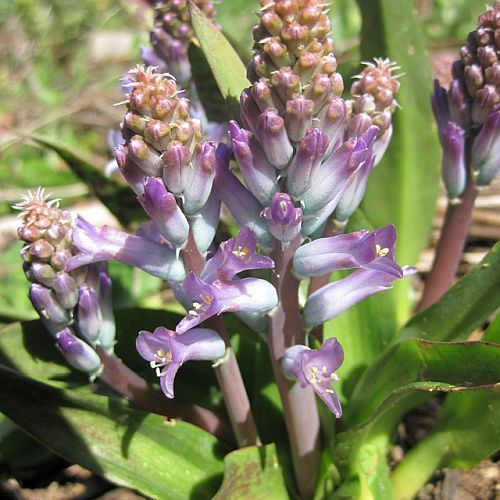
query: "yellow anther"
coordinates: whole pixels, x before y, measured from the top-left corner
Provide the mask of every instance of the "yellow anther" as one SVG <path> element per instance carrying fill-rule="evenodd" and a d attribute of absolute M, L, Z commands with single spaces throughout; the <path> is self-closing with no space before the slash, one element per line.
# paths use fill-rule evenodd
<path fill-rule="evenodd" d="M 247 247 L 246 246 L 244 247 L 239 246 L 238 248 L 232 251 L 233 255 L 234 255 L 239 258 L 245 257 L 246 256 L 250 253 L 250 249 Z"/>
<path fill-rule="evenodd" d="M 389 248 L 380 248 L 382 247 L 378 244 L 376 244 L 376 252 L 379 256 L 384 257 L 389 253 Z"/>
<path fill-rule="evenodd" d="M 213 299 L 210 295 L 207 294 L 202 297 L 205 303 L 210 304 L 212 303 Z"/>
<path fill-rule="evenodd" d="M 322 369 L 322 373 L 326 374 L 327 373 L 327 369 L 326 366 L 323 366 Z"/>
<path fill-rule="evenodd" d="M 166 360 L 170 362 L 172 361 L 173 356 L 172 351 L 169 350 L 167 354 L 166 355 Z"/>
<path fill-rule="evenodd" d="M 314 365 L 311 369 L 311 371 L 313 374 L 314 375 L 320 370 L 315 366 Z"/>
<path fill-rule="evenodd" d="M 165 356 L 165 352 L 163 348 L 158 348 L 156 352 L 156 356 L 160 358 L 166 357 Z"/>

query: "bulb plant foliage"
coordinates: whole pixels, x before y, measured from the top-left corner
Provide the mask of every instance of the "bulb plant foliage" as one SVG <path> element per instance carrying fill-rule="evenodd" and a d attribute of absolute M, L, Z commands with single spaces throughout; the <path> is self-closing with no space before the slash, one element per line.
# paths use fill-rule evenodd
<path fill-rule="evenodd" d="M 446 409 L 455 403 L 480 411 L 486 400 L 485 428 L 500 414 L 499 404 L 488 391 L 500 380 L 500 338 L 492 323 L 486 342 L 462 342 L 472 328 L 469 321 L 448 337 L 435 325 L 464 310 L 479 323 L 490 322 L 500 301 L 490 297 L 480 313 L 474 310 L 485 288 L 499 286 L 499 251 L 493 250 L 482 276 L 466 277 L 431 307 L 421 312 L 379 349 L 368 365 L 361 364 L 363 345 L 342 341 L 349 332 L 337 332 L 331 319 L 358 316 L 367 345 L 373 345 L 371 323 L 380 321 L 383 302 L 372 296 L 383 293 L 392 302 L 391 288 L 400 280 L 413 280 L 417 269 L 397 257 L 397 232 L 411 228 L 363 226 L 362 203 L 374 169 L 403 168 L 382 161 L 398 125 L 398 92 L 404 89 L 403 69 L 384 55 L 364 64 L 350 86 L 341 75 L 331 36 L 330 5 L 324 0 L 261 0 L 251 57 L 245 66 L 213 69 L 217 81 L 231 81 L 230 69 L 248 84 L 239 90 L 239 115 L 226 124 L 208 124 L 192 78 L 187 48 L 194 41 L 200 45 L 211 65 L 232 51 L 215 20 L 215 8 L 206 0 L 150 0 L 154 13 L 150 47 L 141 48 L 142 63 L 125 75 L 121 142 L 115 149 L 116 162 L 147 220 L 134 229 L 92 225 L 83 216 L 63 210 L 40 189 L 27 195 L 15 208 L 20 209 L 23 270 L 31 283 L 28 296 L 66 364 L 129 399 L 131 406 L 178 421 L 161 440 L 176 442 L 174 455 L 164 460 L 187 460 L 185 468 L 148 472 L 149 455 L 122 457 L 110 477 L 156 498 L 187 498 L 186 489 L 195 490 L 194 476 L 207 498 L 220 488 L 218 497 L 245 498 L 411 498 L 433 470 L 409 480 L 413 454 L 424 458 L 434 449 L 423 440 L 391 475 L 386 457 L 400 419 L 434 390 L 455 391 L 481 389 L 485 399 L 476 404 L 468 393 L 447 397 L 439 425 L 446 431 Z M 452 207 L 463 206 L 464 190 L 487 185 L 499 174 L 499 85 L 500 1 L 480 15 L 478 26 L 468 37 L 453 68 L 453 79 L 447 91 L 436 82 L 432 102 L 443 153 L 442 176 Z M 142 310 L 134 320 L 136 348 L 132 355 L 119 349 L 126 329 L 117 310 L 113 313 L 108 261 L 134 266 L 162 280 L 185 312 L 177 316 L 167 313 L 147 321 L 150 311 Z M 203 468 L 192 474 L 190 458 L 182 449 L 194 425 L 201 452 L 208 438 L 225 450 L 226 459 L 213 448 L 203 480 Z M 472 459 L 464 447 L 463 463 L 470 464 L 499 448 L 499 429 Z M 123 473 L 131 459 L 146 465 L 137 472 L 153 479 L 146 488 Z M 84 437 L 93 449 L 109 446 L 96 435 Z M 441 235 L 440 246 L 453 245 L 453 229 Z M 16 414 L 8 404 L 0 409 L 16 421 Z M 209 480 L 209 467 L 225 475 Z M 448 465 L 445 452 L 433 466 Z M 260 453 L 273 457 L 272 464 L 258 459 Z M 139 423 L 134 433 L 146 432 Z M 207 396 L 217 394 L 218 405 Z M 127 364 L 142 368 L 136 373 Z"/>

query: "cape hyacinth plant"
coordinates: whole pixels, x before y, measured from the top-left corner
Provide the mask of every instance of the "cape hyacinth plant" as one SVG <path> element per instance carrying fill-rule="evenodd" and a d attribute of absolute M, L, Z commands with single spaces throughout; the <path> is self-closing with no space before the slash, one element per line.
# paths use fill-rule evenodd
<path fill-rule="evenodd" d="M 30 284 L 29 296 L 41 319 L 40 323 L 9 327 L 0 343 L 3 356 L 0 410 L 63 457 L 154 498 L 323 498 L 411 498 L 439 466 L 472 465 L 500 448 L 500 402 L 493 390 L 500 381 L 500 323 L 493 317 L 499 305 L 500 250 L 497 245 L 480 265 L 451 288 L 467 231 L 462 214 L 471 214 L 476 186 L 488 185 L 498 173 L 500 1 L 487 8 L 453 68 L 453 81 L 447 92 L 437 84 L 432 101 L 443 152 L 442 173 L 450 202 L 434 265 L 426 284 L 418 315 L 396 324 L 397 294 L 408 294 L 408 285 L 385 291 L 416 270 L 396 261 L 397 228 L 391 223 L 370 226 L 370 184 L 385 169 L 400 167 L 383 161 L 398 126 L 399 67 L 382 54 L 364 67 L 347 91 L 333 51 L 328 6 L 323 0 L 262 0 L 252 56 L 245 67 L 215 24 L 212 4 L 202 1 L 164 0 L 152 3 L 156 13 L 151 48 L 141 51 L 147 66 L 138 66 L 126 75 L 122 143 L 115 148 L 116 161 L 137 202 L 145 211 L 136 231 L 94 226 L 82 217 L 63 210 L 40 189 L 27 195 L 15 208 L 20 210 L 23 267 Z M 134 266 L 164 281 L 185 311 L 183 315 L 140 309 L 113 312 L 107 261 Z M 224 97 L 237 113 L 227 126 L 228 140 L 217 143 L 200 109 L 186 50 L 195 35 Z M 390 472 L 387 456 L 402 417 L 438 390 L 447 394 L 434 429 Z M 89 386 L 63 366 L 49 344 L 54 343 L 69 366 L 88 375 L 95 385 Z M 479 325 L 489 325 L 482 341 L 465 341 Z M 414 230 L 403 225 L 397 229 L 402 236 Z M 23 328 L 24 346 L 15 342 Z M 112 191 L 113 181 L 100 179 Z M 23 357 L 18 352 L 38 346 Z"/>

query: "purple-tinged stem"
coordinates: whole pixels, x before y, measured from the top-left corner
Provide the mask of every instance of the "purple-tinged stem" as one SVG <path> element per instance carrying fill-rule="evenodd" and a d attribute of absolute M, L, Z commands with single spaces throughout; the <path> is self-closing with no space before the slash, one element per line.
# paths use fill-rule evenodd
<path fill-rule="evenodd" d="M 336 223 L 334 219 L 329 218 L 325 228 L 323 236 L 324 238 L 344 234 L 346 225 L 345 223 Z M 331 273 L 320 276 L 311 277 L 308 290 L 308 297 L 313 293 L 329 283 L 331 274 Z M 323 324 L 314 327 L 310 332 L 310 335 L 314 336 L 321 344 L 323 341 Z"/>
<path fill-rule="evenodd" d="M 223 360 L 214 368 L 217 379 L 224 398 L 225 404 L 239 448 L 254 445 L 259 446 L 261 443 L 252 413 L 250 403 L 234 351 L 231 345 L 229 335 L 221 317 L 211 317 L 204 324 L 219 333 L 226 346 L 226 352 Z M 182 253 L 185 264 L 188 270 L 200 275 L 204 265 L 204 259 L 197 249 L 191 230 L 186 247 Z"/>
<path fill-rule="evenodd" d="M 99 379 L 119 394 L 125 397 L 138 407 L 153 413 L 182 420 L 193 424 L 213 434 L 219 438 L 229 443 L 234 443 L 234 435 L 227 422 L 212 412 L 204 408 L 171 400 L 167 400 L 161 392 L 153 388 L 143 379 L 130 369 L 116 356 L 108 354 L 102 349 L 98 348 L 98 353 L 103 365 L 103 370 L 99 376 Z"/>
<path fill-rule="evenodd" d="M 276 240 L 272 256 L 275 264 L 274 284 L 278 292 L 279 304 L 276 310 L 272 313 L 269 324 L 269 345 L 275 378 L 281 397 L 287 429 L 290 440 L 295 476 L 298 488 L 302 498 L 313 498 L 319 470 L 320 454 L 320 423 L 314 393 L 309 387 L 305 389 L 300 388 L 299 383 L 287 380 L 281 370 L 281 360 L 285 349 L 296 344 L 305 344 L 305 335 L 299 311 L 298 291 L 299 283 L 292 272 L 292 262 L 293 254 L 300 244 L 300 234 L 283 252 L 281 242 Z"/>
<path fill-rule="evenodd" d="M 426 280 L 422 298 L 416 309 L 416 313 L 434 304 L 452 285 L 460 263 L 468 232 L 477 191 L 475 182 L 470 173 L 472 169 L 468 168 L 469 176 L 468 182 L 459 204 L 448 203 L 443 225 L 436 250 L 432 268 Z M 465 148 L 465 156 L 470 167 L 471 150 L 473 138 L 467 140 Z"/>

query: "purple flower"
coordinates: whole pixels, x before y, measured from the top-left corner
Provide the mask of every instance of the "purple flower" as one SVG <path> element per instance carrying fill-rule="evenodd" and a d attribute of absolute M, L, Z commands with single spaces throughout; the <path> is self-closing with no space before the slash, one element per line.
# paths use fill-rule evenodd
<path fill-rule="evenodd" d="M 439 82 L 436 78 L 434 81 L 434 92 L 431 98 L 431 102 L 434 115 L 437 126 L 440 139 L 442 142 L 442 134 L 450 120 L 450 116 L 446 90 L 440 86 Z"/>
<path fill-rule="evenodd" d="M 93 376 L 97 375 L 101 368 L 101 364 L 100 359 L 96 352 L 86 343 L 72 334 L 71 330 L 69 328 L 65 328 L 56 334 L 56 346 L 69 364 L 75 369 L 86 372 Z"/>
<path fill-rule="evenodd" d="M 29 292 L 29 297 L 34 307 L 40 316 L 44 324 L 50 333 L 54 334 L 70 323 L 71 319 L 71 312 L 63 308 L 56 298 L 53 291 L 37 283 L 31 285 Z"/>
<path fill-rule="evenodd" d="M 296 378 L 299 382 L 301 388 L 311 387 L 314 391 L 323 401 L 327 405 L 337 418 L 341 418 L 342 410 L 338 396 L 331 386 L 332 382 L 339 381 L 336 372 L 343 362 L 344 358 L 344 353 L 340 344 L 336 338 L 330 338 L 323 343 L 322 347 L 318 350 L 314 350 L 302 345 L 296 345 L 286 350 L 282 359 L 282 367 L 286 376 Z"/>
<path fill-rule="evenodd" d="M 274 237 L 285 244 L 291 242 L 299 233 L 301 229 L 302 215 L 302 209 L 295 207 L 289 195 L 285 193 L 276 193 L 273 198 L 271 207 L 265 208 L 262 212 L 262 216 L 266 222 L 269 230 Z"/>
<path fill-rule="evenodd" d="M 95 290 L 86 284 L 80 285 L 77 320 L 78 331 L 83 338 L 92 344 L 96 343 L 102 323 L 102 316 L 99 303 L 99 298 Z"/>
<path fill-rule="evenodd" d="M 384 259 L 393 260 L 396 237 L 396 232 L 393 224 L 372 232 L 361 230 L 356 232 L 325 238 L 321 238 L 300 247 L 295 253 L 293 264 L 294 272 L 300 276 L 308 277 L 325 275 L 337 270 L 346 270 L 373 266 L 375 260 Z"/>
<path fill-rule="evenodd" d="M 278 190 L 277 176 L 276 169 L 270 164 L 256 139 L 250 133 L 243 129 L 240 129 L 238 125 L 235 121 L 230 121 L 230 133 L 235 156 L 246 184 L 252 193 L 261 203 L 266 204 L 270 202 L 273 196 Z"/>
<path fill-rule="evenodd" d="M 304 308 L 304 319 L 307 326 L 312 327 L 320 324 L 340 314 L 358 302 L 378 292 L 389 289 L 394 281 L 414 273 L 414 268 L 401 267 L 392 260 L 384 257 L 373 261 L 368 269 L 359 269 L 346 277 L 322 287 L 308 298 Z"/>
<path fill-rule="evenodd" d="M 199 251 L 203 254 L 208 250 L 214 238 L 220 219 L 221 201 L 213 190 L 200 214 L 199 214 L 191 219 L 191 228 L 196 245 Z"/>
<path fill-rule="evenodd" d="M 183 290 L 192 301 L 192 308 L 177 326 L 176 330 L 178 334 L 183 334 L 212 316 L 227 312 L 248 311 L 262 314 L 271 310 L 277 305 L 277 296 L 275 288 L 269 282 L 255 278 L 246 278 L 235 281 L 226 281 L 216 280 L 210 284 L 203 281 L 195 274 L 191 272 L 183 283 Z"/>
<path fill-rule="evenodd" d="M 467 172 L 464 155 L 465 142 L 464 137 L 464 130 L 459 126 L 454 123 L 449 122 L 446 127 L 442 132 L 442 145 L 443 149 L 442 164 L 442 176 L 447 192 L 449 199 L 454 200 L 460 197 L 465 188 L 467 177 Z"/>
<path fill-rule="evenodd" d="M 175 196 L 166 190 L 165 186 L 162 180 L 156 177 L 144 177 L 144 193 L 137 199 L 151 218 L 160 234 L 168 241 L 177 247 L 182 247 L 188 239 L 189 229 L 189 224 L 184 214 L 177 204 Z"/>
<path fill-rule="evenodd" d="M 247 227 L 243 227 L 237 236 L 221 243 L 216 253 L 207 263 L 201 274 L 201 279 L 207 283 L 213 283 L 216 279 L 229 281 L 238 273 L 246 270 L 270 268 L 274 268 L 274 263 L 271 258 L 256 253 L 257 240 L 253 231 Z"/>
<path fill-rule="evenodd" d="M 178 260 L 174 250 L 165 245 L 137 236 L 130 235 L 122 231 L 108 226 L 104 226 L 98 229 L 84 219 L 79 215 L 73 234 L 73 242 L 80 252 L 69 260 L 65 270 L 70 271 L 83 265 L 95 262 L 114 260 L 140 268 L 146 272 L 165 280 L 176 281 L 180 282 L 185 278 L 185 271 L 182 261 Z"/>
<path fill-rule="evenodd" d="M 181 365 L 190 360 L 215 360 L 221 358 L 225 352 L 225 346 L 224 342 L 215 331 L 207 329 L 194 329 L 182 335 L 162 327 L 157 327 L 153 333 L 146 331 L 140 331 L 136 343 L 136 347 L 140 355 L 146 360 L 150 362 L 151 367 L 155 369 L 160 381 L 161 388 L 168 398 L 174 398 L 174 378 Z"/>

